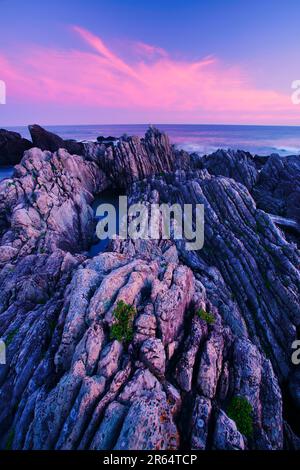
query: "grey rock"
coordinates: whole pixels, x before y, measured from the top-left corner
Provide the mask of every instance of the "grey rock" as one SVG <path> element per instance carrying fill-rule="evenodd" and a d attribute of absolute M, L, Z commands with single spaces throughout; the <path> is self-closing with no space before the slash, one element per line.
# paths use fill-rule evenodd
<path fill-rule="evenodd" d="M 164 397 L 158 394 L 150 393 L 135 401 L 131 407 L 125 420 L 117 442 L 114 448 L 116 450 L 131 450 L 135 449 L 146 450 L 174 450 L 178 448 L 179 442 L 178 432 L 175 424 L 166 404 Z"/>
<path fill-rule="evenodd" d="M 107 408 L 103 419 L 98 430 L 95 435 L 91 444 L 90 450 L 110 450 L 114 447 L 115 443 L 115 439 L 119 436 L 123 423 L 127 413 L 127 407 L 117 402 L 112 402 Z"/>
<path fill-rule="evenodd" d="M 150 338 L 145 340 L 142 345 L 140 351 L 140 355 L 141 359 L 150 370 L 159 375 L 163 376 L 165 373 L 166 357 L 164 348 L 162 343 L 160 339 L 154 338 Z"/>
<path fill-rule="evenodd" d="M 299 182 L 300 172 L 300 161 L 299 156 L 293 156 L 281 157 L 277 155 L 272 155 L 262 169 L 260 173 L 256 184 L 253 190 L 253 195 L 257 203 L 258 207 L 269 213 L 289 218 L 300 222 L 300 186 Z"/>
<path fill-rule="evenodd" d="M 245 450 L 245 444 L 244 439 L 241 433 L 237 429 L 235 422 L 228 417 L 224 411 L 220 410 L 216 422 L 214 434 L 213 439 L 213 448 L 219 450 Z"/>
<path fill-rule="evenodd" d="M 199 392 L 208 398 L 212 398 L 215 396 L 219 377 L 221 373 L 222 367 L 223 353 L 224 341 L 222 335 L 217 333 L 213 332 L 205 344 L 203 354 L 202 352 L 201 358 L 197 380 L 197 384 L 199 389 Z"/>
<path fill-rule="evenodd" d="M 299 411 L 300 409 L 300 373 L 299 369 L 295 369 L 295 370 L 291 372 L 288 382 L 289 391 L 293 400 L 294 404 Z"/>
<path fill-rule="evenodd" d="M 227 150 L 227 151 L 220 149 L 212 154 L 205 156 L 198 161 L 198 168 L 205 168 L 213 175 L 220 175 L 232 178 L 236 181 L 241 183 L 250 190 L 257 181 L 258 173 L 254 159 L 250 153 L 241 151 Z"/>
<path fill-rule="evenodd" d="M 208 432 L 208 428 L 210 420 L 212 407 L 211 402 L 208 398 L 197 396 L 195 401 L 192 418 L 191 429 L 191 448 L 197 450 L 206 450 Z"/>
<path fill-rule="evenodd" d="M 249 190 L 255 195 L 258 164 L 249 154 L 227 152 L 224 158 L 231 162 L 227 170 L 215 155 L 199 170 L 201 158 L 178 152 L 160 132 L 152 128 L 143 139 L 123 137 L 110 144 L 84 143 L 84 158 L 61 149 L 53 153 L 35 148 L 26 152 L 11 179 L 0 182 L 0 335 L 7 344 L 7 364 L 0 367 L 0 448 L 10 445 L 14 449 L 178 449 L 181 444 L 197 449 L 270 449 L 297 448 L 298 439 L 290 423 L 284 422 L 283 413 L 286 397 L 281 390 L 287 380 L 294 403 L 289 404 L 297 414 L 297 375 L 292 367 L 290 346 L 295 339 L 299 328 L 299 253 L 295 245 L 289 242 L 267 214 L 258 208 Z M 95 227 L 91 204 L 96 194 L 118 181 L 128 193 L 130 203 L 142 200 L 148 203 L 199 203 L 205 206 L 205 244 L 200 251 L 188 251 L 183 240 L 113 240 L 107 251 L 91 258 L 86 257 Z M 233 396 L 242 396 L 251 404 L 254 434 L 247 442 L 225 411 Z M 134 306 L 133 340 L 129 343 L 111 339 L 111 326 L 115 322 L 114 311 L 119 299 Z M 200 307 L 213 317 L 209 323 L 196 314 Z M 275 178 L 280 186 L 282 170 Z M 272 197 L 281 199 L 277 192 L 272 190 Z"/>

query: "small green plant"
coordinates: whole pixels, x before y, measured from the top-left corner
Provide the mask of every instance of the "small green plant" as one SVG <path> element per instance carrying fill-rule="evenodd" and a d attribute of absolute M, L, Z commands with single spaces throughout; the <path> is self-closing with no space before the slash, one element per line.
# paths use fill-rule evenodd
<path fill-rule="evenodd" d="M 53 318 L 52 320 L 50 320 L 49 324 L 49 328 L 51 336 L 52 336 L 55 330 L 56 326 L 56 322 Z"/>
<path fill-rule="evenodd" d="M 12 342 L 17 333 L 18 333 L 19 329 L 17 328 L 13 330 L 7 335 L 5 343 L 6 343 L 6 346 L 9 346 Z"/>
<path fill-rule="evenodd" d="M 253 433 L 253 423 L 252 412 L 253 410 L 251 405 L 245 397 L 236 396 L 232 398 L 231 402 L 228 407 L 227 412 L 228 417 L 235 421 L 237 427 L 240 432 L 247 437 L 252 437 Z"/>
<path fill-rule="evenodd" d="M 266 279 L 265 284 L 268 290 L 271 290 L 271 284 L 268 279 Z"/>
<path fill-rule="evenodd" d="M 133 337 L 133 323 L 134 317 L 136 312 L 134 306 L 126 304 L 122 299 L 117 304 L 116 308 L 114 309 L 113 314 L 115 321 L 111 328 L 111 339 L 115 339 L 121 342 L 123 341 L 127 343 L 131 341 Z"/>
<path fill-rule="evenodd" d="M 204 320 L 207 324 L 214 324 L 215 322 L 215 318 L 213 314 L 207 312 L 201 308 L 196 312 L 200 319 Z"/>
<path fill-rule="evenodd" d="M 11 450 L 12 448 L 13 441 L 14 439 L 15 431 L 13 428 L 9 431 L 7 439 L 5 446 L 5 450 Z"/>
<path fill-rule="evenodd" d="M 266 275 L 264 273 L 262 276 L 264 280 L 266 288 L 269 290 L 271 290 L 272 287 L 270 282 Z"/>

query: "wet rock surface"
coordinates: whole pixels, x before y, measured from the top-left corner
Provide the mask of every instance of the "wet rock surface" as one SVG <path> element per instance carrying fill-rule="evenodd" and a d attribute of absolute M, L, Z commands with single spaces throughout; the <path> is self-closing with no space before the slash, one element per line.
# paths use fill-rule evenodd
<path fill-rule="evenodd" d="M 0 448 L 25 449 L 256 449 L 298 448 L 300 442 L 285 412 L 285 387 L 289 386 L 295 414 L 299 406 L 299 378 L 291 361 L 291 344 L 296 339 L 300 321 L 299 289 L 299 252 L 296 245 L 289 243 L 267 214 L 258 208 L 250 192 L 257 183 L 257 173 L 248 154 L 230 154 L 230 170 L 216 164 L 220 156 L 203 159 L 201 168 L 187 168 L 194 161 L 182 153 L 180 165 L 176 163 L 176 153 L 165 135 L 151 128 L 143 140 L 129 137 L 108 147 L 93 143 L 84 149 L 90 156 L 71 155 L 65 150 L 54 151 L 33 149 L 26 152 L 13 178 L 0 183 L 0 335 L 7 344 L 7 364 L 0 367 Z M 205 243 L 200 251 L 188 251 L 184 240 L 114 240 L 107 251 L 88 259 L 87 252 L 95 231 L 93 214 L 90 205 L 94 197 L 109 186 L 125 188 L 131 201 L 205 204 Z M 131 334 L 125 341 L 111 335 L 116 320 L 114 314 L 121 300 L 135 309 Z M 242 421 L 232 403 L 244 403 Z"/>

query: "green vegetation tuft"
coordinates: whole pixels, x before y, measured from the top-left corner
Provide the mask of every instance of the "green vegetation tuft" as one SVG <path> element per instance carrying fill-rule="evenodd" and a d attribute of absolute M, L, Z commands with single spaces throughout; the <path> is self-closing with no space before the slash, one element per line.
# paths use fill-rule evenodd
<path fill-rule="evenodd" d="M 14 441 L 15 430 L 12 428 L 9 432 L 5 446 L 5 450 L 10 450 L 12 449 L 13 439 Z"/>
<path fill-rule="evenodd" d="M 136 311 L 134 307 L 131 305 L 126 304 L 122 299 L 117 303 L 117 307 L 114 309 L 113 314 L 115 321 L 111 328 L 111 339 L 115 339 L 121 342 L 123 341 L 128 343 L 132 340 L 133 336 L 133 322 Z"/>
<path fill-rule="evenodd" d="M 203 320 L 208 324 L 214 324 L 215 322 L 215 318 L 213 314 L 207 312 L 201 308 L 195 313 L 199 316 L 199 318 Z"/>
<path fill-rule="evenodd" d="M 235 421 L 238 429 L 241 433 L 247 437 L 252 437 L 253 433 L 253 429 L 252 406 L 245 397 L 234 396 L 232 400 L 228 407 L 227 412 L 228 417 Z"/>
<path fill-rule="evenodd" d="M 16 328 L 10 332 L 7 336 L 5 342 L 6 346 L 9 346 L 12 342 L 17 333 L 18 333 L 19 330 L 20 329 Z"/>
<path fill-rule="evenodd" d="M 56 326 L 56 322 L 53 318 L 52 320 L 50 320 L 49 324 L 49 328 L 51 336 L 52 336 L 55 330 Z"/>

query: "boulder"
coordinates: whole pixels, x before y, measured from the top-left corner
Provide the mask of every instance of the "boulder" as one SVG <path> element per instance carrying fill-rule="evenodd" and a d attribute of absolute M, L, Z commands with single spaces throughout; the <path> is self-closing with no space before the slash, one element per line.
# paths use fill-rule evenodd
<path fill-rule="evenodd" d="M 41 149 L 42 150 L 48 150 L 54 152 L 62 148 L 66 149 L 70 154 L 80 155 L 84 155 L 84 145 L 81 143 L 74 140 L 64 140 L 59 136 L 51 132 L 46 130 L 40 126 L 36 124 L 28 126 L 32 138 L 33 146 Z"/>
<path fill-rule="evenodd" d="M 10 166 L 18 164 L 21 160 L 25 151 L 34 146 L 29 140 L 22 138 L 20 134 L 16 132 L 8 131 L 4 129 L 0 129 L 0 167 Z"/>

